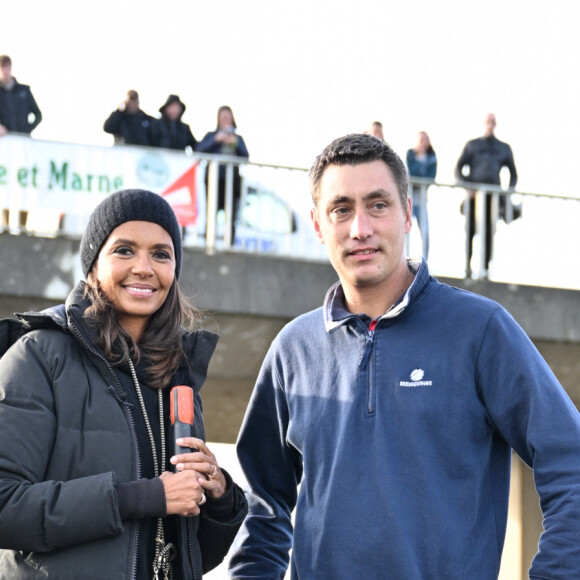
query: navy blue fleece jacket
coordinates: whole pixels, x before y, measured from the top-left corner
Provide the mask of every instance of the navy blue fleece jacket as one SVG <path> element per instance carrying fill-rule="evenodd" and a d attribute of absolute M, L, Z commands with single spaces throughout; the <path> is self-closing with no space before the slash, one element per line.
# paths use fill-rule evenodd
<path fill-rule="evenodd" d="M 511 451 L 512 447 L 533 470 L 543 512 L 545 529 L 529 577 L 569 580 L 580 575 L 580 415 L 530 340 L 506 310 L 491 300 L 437 282 L 422 262 L 407 293 L 378 323 L 372 333 L 363 318 L 344 311 L 342 288 L 338 284 L 330 289 L 323 307 L 300 317 L 285 327 L 274 341 L 264 363 L 240 433 L 238 455 L 251 488 L 250 513 L 244 522 L 230 567 L 233 578 L 283 578 L 292 546 L 292 578 L 337 580 L 354 578 L 490 580 L 498 576 L 507 518 Z"/>

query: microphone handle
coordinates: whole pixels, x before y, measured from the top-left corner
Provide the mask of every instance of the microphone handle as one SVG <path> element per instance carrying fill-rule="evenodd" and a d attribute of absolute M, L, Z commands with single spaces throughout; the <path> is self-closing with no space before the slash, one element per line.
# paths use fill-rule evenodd
<path fill-rule="evenodd" d="M 176 438 L 193 437 L 193 427 L 191 424 L 177 420 L 176 420 L 173 426 L 174 442 Z M 180 446 L 176 443 L 174 443 L 174 455 L 195 451 L 193 448 Z"/>

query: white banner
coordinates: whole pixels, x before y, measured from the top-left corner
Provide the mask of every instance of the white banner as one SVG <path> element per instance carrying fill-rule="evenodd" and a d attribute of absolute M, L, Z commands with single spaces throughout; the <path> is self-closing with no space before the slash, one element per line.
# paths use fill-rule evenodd
<path fill-rule="evenodd" d="M 0 138 L 0 208 L 10 211 L 10 226 L 17 226 L 17 214 L 23 210 L 29 212 L 28 229 L 35 229 L 36 222 L 53 222 L 56 215 L 64 216 L 63 232 L 73 234 L 81 234 L 92 210 L 104 197 L 117 190 L 127 188 L 142 188 L 166 195 L 184 225 L 195 225 L 198 216 L 204 216 L 205 198 L 197 200 L 198 181 L 203 182 L 203 171 L 198 170 L 198 160 L 178 151 L 127 146 L 106 147 L 39 141 L 27 137 L 10 135 Z"/>

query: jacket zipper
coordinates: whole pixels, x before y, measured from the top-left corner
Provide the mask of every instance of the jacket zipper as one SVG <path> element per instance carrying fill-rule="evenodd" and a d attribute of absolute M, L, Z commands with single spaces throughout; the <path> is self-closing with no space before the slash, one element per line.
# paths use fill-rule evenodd
<path fill-rule="evenodd" d="M 84 337 L 81 332 L 71 320 L 69 326 L 75 335 L 87 351 L 101 360 L 105 363 L 110 373 L 117 388 L 117 393 L 122 392 L 122 387 L 113 369 L 108 360 L 89 343 Z M 132 565 L 130 575 L 133 580 L 137 580 L 136 576 L 138 547 L 140 531 L 140 523 L 138 520 L 135 525 L 135 530 L 134 539 L 131 544 L 132 558 Z M 121 396 L 124 412 L 128 418 L 132 431 L 134 436 L 136 432 L 133 414 Z M 136 449 L 137 469 L 137 478 L 141 479 L 141 462 L 136 441 L 133 441 Z"/>
<path fill-rule="evenodd" d="M 374 331 L 367 330 L 365 345 L 365 349 L 361 360 L 359 364 L 359 369 L 364 371 L 368 366 L 368 386 L 367 409 L 368 415 L 374 415 L 375 410 L 374 405 L 374 392 L 375 388 L 374 383 L 374 365 L 371 357 L 374 344 Z"/>
<path fill-rule="evenodd" d="M 192 540 L 194 536 L 193 525 L 193 518 L 187 517 L 185 522 L 186 526 L 186 538 L 185 540 L 187 543 L 191 569 L 193 574 L 193 580 L 201 579 L 203 575 L 203 571 L 200 567 L 200 561 L 198 562 L 194 556 L 194 553 L 192 544 Z"/>

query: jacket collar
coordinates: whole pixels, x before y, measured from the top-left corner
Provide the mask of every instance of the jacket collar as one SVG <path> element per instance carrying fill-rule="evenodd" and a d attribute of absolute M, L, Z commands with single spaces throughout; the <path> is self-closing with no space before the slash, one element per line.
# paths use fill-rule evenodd
<path fill-rule="evenodd" d="M 430 276 L 427 264 L 424 259 L 407 259 L 407 263 L 410 270 L 415 276 L 413 281 L 405 293 L 380 319 L 393 318 L 398 316 L 406 309 L 409 304 L 423 289 L 429 280 Z M 349 313 L 344 306 L 344 292 L 341 283 L 337 281 L 328 291 L 325 298 L 323 306 L 323 314 L 326 331 L 329 332 L 355 318 L 359 318 L 357 314 Z"/>
<path fill-rule="evenodd" d="M 59 329 L 68 334 L 71 330 L 71 323 L 76 327 L 86 342 L 98 350 L 95 330 L 82 316 L 90 303 L 88 299 L 84 298 L 84 282 L 80 282 L 70 293 L 65 303 L 37 312 L 28 312 L 17 314 L 15 318 L 8 318 L 0 321 L 0 356 L 19 338 L 31 330 L 40 329 Z M 190 384 L 198 393 L 206 379 L 210 360 L 216 347 L 219 338 L 216 334 L 203 330 L 188 333 L 185 329 L 181 332 L 186 359 L 177 372 L 177 378 L 184 384 Z"/>

